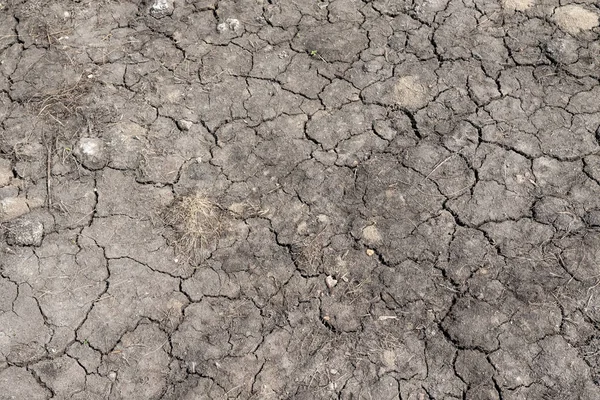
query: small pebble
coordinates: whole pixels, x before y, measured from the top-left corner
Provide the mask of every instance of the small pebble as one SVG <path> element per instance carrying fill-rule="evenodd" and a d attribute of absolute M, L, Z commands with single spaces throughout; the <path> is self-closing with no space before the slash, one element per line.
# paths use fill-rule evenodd
<path fill-rule="evenodd" d="M 177 123 L 178 127 L 183 131 L 187 131 L 190 130 L 193 125 L 193 122 L 186 120 L 179 120 Z"/>
<path fill-rule="evenodd" d="M 329 289 L 331 289 L 337 285 L 338 281 L 330 275 L 326 277 L 326 283 Z"/>

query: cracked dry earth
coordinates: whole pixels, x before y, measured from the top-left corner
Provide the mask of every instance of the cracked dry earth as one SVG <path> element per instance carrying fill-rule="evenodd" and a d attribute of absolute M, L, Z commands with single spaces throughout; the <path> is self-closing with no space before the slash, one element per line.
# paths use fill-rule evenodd
<path fill-rule="evenodd" d="M 6 0 L 0 8 L 0 400 L 11 399 L 600 399 L 600 366 L 600 8 L 593 0 L 371 0 L 224 0 L 126 1 Z M 164 215 L 188 195 L 206 199 L 219 223 L 194 249 L 177 246 L 182 231 Z"/>

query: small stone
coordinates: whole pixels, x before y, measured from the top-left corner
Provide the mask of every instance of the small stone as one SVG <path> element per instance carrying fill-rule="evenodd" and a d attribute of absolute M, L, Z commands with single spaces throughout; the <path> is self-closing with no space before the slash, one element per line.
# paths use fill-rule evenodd
<path fill-rule="evenodd" d="M 10 245 L 27 246 L 40 246 L 42 242 L 44 229 L 42 223 L 38 221 L 22 220 L 23 219 L 12 222 L 8 227 L 7 241 Z"/>
<path fill-rule="evenodd" d="M 104 143 L 101 139 L 87 137 L 85 138 L 81 138 L 73 153 L 77 159 L 81 162 L 83 166 L 91 170 L 97 170 L 103 168 L 107 163 L 105 148 Z"/>
<path fill-rule="evenodd" d="M 180 130 L 185 131 L 189 131 L 193 125 L 193 122 L 186 120 L 179 120 L 177 123 L 178 126 Z"/>
<path fill-rule="evenodd" d="M 366 253 L 369 256 L 373 256 L 375 254 L 374 250 L 370 249 L 368 249 L 367 248 Z"/>
<path fill-rule="evenodd" d="M 338 281 L 330 275 L 326 277 L 326 283 L 329 289 L 331 289 L 337 285 Z"/>
<path fill-rule="evenodd" d="M 24 198 L 17 198 L 13 197 L 11 198 L 7 198 L 0 200 L 0 222 L 3 222 L 11 220 L 28 213 L 29 209 L 27 202 Z"/>
<path fill-rule="evenodd" d="M 162 18 L 166 16 L 171 14 L 173 10 L 173 0 L 155 0 L 149 11 L 152 16 L 156 18 Z"/>

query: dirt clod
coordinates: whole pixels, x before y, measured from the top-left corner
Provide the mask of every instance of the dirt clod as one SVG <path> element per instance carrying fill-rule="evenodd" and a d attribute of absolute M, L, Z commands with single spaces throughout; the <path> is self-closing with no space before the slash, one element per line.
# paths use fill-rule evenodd
<path fill-rule="evenodd" d="M 27 202 L 24 198 L 18 197 L 10 197 L 0 200 L 0 222 L 8 221 L 28 213 L 29 211 L 29 207 Z"/>
<path fill-rule="evenodd" d="M 151 15 L 156 18 L 162 18 L 169 15 L 173 12 L 173 0 L 154 0 L 149 10 Z"/>
<path fill-rule="evenodd" d="M 599 13 L 587 9 L 579 5 L 565 5 L 556 9 L 554 13 L 553 19 L 561 29 L 568 33 L 576 34 L 582 31 L 591 30 L 599 25 Z"/>
<path fill-rule="evenodd" d="M 225 33 L 230 31 L 236 33 L 238 33 L 241 29 L 241 24 L 239 20 L 235 18 L 227 18 L 224 22 L 220 23 L 217 27 L 218 32 L 221 33 Z"/>
<path fill-rule="evenodd" d="M 84 166 L 89 169 L 94 170 L 103 168 L 108 163 L 104 142 L 99 138 L 94 138 L 86 137 L 80 139 L 75 148 L 73 153 L 82 164 Z"/>
<path fill-rule="evenodd" d="M 44 231 L 43 224 L 38 221 L 32 221 L 25 219 L 18 219 L 20 220 L 13 221 L 8 225 L 7 242 L 12 245 L 27 246 L 40 246 L 42 241 Z"/>
<path fill-rule="evenodd" d="M 502 0 L 502 4 L 505 9 L 509 10 L 524 11 L 530 8 L 534 5 L 535 1 L 536 0 Z"/>

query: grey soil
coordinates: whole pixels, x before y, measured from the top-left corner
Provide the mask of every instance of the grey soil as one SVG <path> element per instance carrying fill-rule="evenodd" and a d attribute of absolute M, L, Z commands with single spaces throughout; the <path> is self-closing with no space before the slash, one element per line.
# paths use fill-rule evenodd
<path fill-rule="evenodd" d="M 368 399 L 439 400 L 600 399 L 600 8 L 594 0 L 415 0 L 101 0 L 5 0 L 0 5 L 0 399 Z"/>

